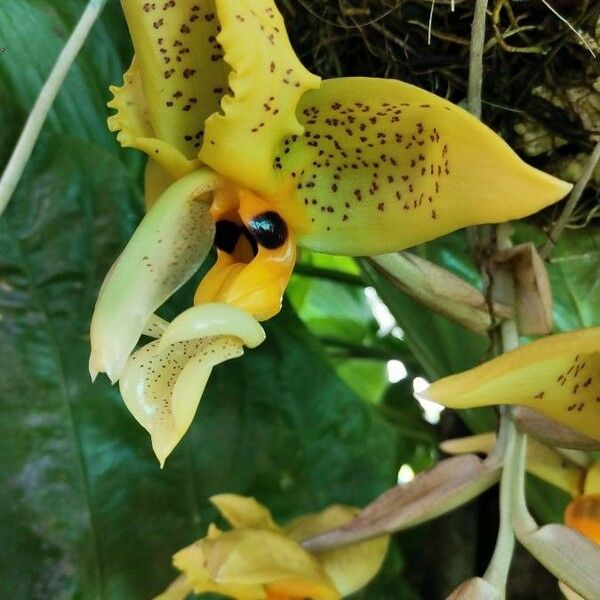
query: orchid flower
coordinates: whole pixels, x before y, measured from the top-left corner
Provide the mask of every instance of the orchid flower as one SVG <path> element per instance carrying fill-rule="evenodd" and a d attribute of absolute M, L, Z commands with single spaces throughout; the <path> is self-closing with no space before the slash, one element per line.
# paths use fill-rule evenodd
<path fill-rule="evenodd" d="M 589 456 L 579 451 L 562 451 L 544 444 L 530 437 L 527 442 L 526 470 L 570 495 L 572 499 L 565 509 L 564 518 L 565 524 L 593 542 L 600 545 L 600 461 L 590 461 Z M 538 532 L 537 537 L 548 545 L 557 547 L 558 560 L 555 559 L 554 570 L 560 572 L 559 565 L 562 557 L 560 548 L 566 544 L 573 555 L 565 555 L 564 560 L 581 564 L 584 558 L 589 559 L 592 564 L 599 556 L 593 557 L 588 554 L 578 554 L 575 546 L 569 542 L 568 530 L 562 526 L 548 525 L 545 533 Z M 451 454 L 460 454 L 474 452 L 490 453 L 496 442 L 496 433 L 490 432 L 442 442 L 441 449 Z M 559 581 L 560 590 L 568 600 L 584 600 L 581 596 L 570 588 L 566 583 Z"/>
<path fill-rule="evenodd" d="M 211 592 L 242 600 L 336 600 L 353 593 L 368 583 L 377 573 L 386 554 L 388 543 L 388 536 L 314 555 L 304 550 L 300 544 L 301 540 L 351 521 L 359 510 L 341 505 L 333 505 L 319 513 L 302 516 L 282 528 L 274 522 L 268 510 L 253 499 L 231 494 L 222 494 L 210 499 L 233 529 L 223 532 L 212 523 L 205 537 L 175 554 L 173 560 L 175 567 L 183 573 L 168 589 L 154 600 L 181 600 L 193 592 L 199 594 Z"/>
<path fill-rule="evenodd" d="M 521 405 L 529 407 L 595 440 L 600 440 L 600 327 L 548 336 L 513 350 L 468 371 L 438 380 L 417 396 L 427 399 L 451 408 L 465 408 L 501 404 Z"/>
<path fill-rule="evenodd" d="M 417 87 L 397 81 L 366 78 L 345 78 L 322 81 L 304 68 L 291 47 L 282 17 L 272 0 L 122 0 L 136 55 L 109 105 L 117 111 L 108 121 L 123 146 L 140 149 L 149 156 L 146 174 L 147 215 L 107 277 L 99 297 L 91 328 L 91 373 L 106 372 L 113 382 L 119 380 L 126 404 L 150 434 L 161 465 L 188 428 L 213 365 L 240 354 L 244 345 L 255 347 L 265 336 L 258 322 L 276 315 L 295 262 L 297 244 L 315 251 L 356 256 L 396 251 L 469 225 L 521 218 L 561 199 L 571 186 L 525 164 L 497 135 L 459 107 Z M 218 260 L 197 288 L 193 307 L 171 324 L 157 321 L 152 313 L 202 265 L 214 242 Z M 163 337 L 131 355 L 143 331 Z"/>

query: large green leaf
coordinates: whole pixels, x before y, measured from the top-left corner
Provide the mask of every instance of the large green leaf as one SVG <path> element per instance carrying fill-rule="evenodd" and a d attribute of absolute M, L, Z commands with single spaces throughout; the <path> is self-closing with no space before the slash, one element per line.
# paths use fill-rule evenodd
<path fill-rule="evenodd" d="M 169 577 L 170 553 L 204 533 L 210 514 L 206 498 L 214 493 L 227 491 L 255 494 L 281 516 L 316 509 L 336 500 L 362 505 L 395 480 L 394 436 L 392 430 L 337 379 L 316 343 L 288 309 L 268 326 L 268 343 L 239 360 L 217 369 L 191 432 L 161 472 L 152 454 L 148 439 L 125 410 L 117 391 L 104 381 L 91 385 L 87 371 L 89 319 L 102 274 L 125 240 L 132 214 L 129 177 L 118 161 L 89 145 L 77 144 L 61 136 L 52 136 L 38 149 L 35 162 L 0 227 L 2 274 L 0 340 L 4 371 L 0 428 L 1 475 L 0 552 L 8 559 L 0 561 L 0 588 L 14 590 L 12 598 L 83 597 L 138 598 L 158 590 Z"/>

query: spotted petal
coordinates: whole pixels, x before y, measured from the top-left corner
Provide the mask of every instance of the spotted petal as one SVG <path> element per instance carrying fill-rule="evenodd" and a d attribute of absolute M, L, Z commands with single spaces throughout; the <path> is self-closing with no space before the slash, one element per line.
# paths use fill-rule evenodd
<path fill-rule="evenodd" d="M 346 78 L 324 81 L 319 89 L 305 93 L 299 105 L 298 114 L 305 131 L 303 135 L 292 135 L 282 141 L 274 163 L 280 175 L 281 194 L 289 191 L 287 221 L 296 223 L 296 234 L 300 244 L 318 251 L 352 255 L 380 254 L 399 250 L 440 236 L 464 226 L 517 219 L 534 212 L 562 198 L 572 186 L 524 164 L 501 138 L 465 111 L 431 93 L 399 81 L 365 78 Z"/>
<path fill-rule="evenodd" d="M 190 425 L 213 367 L 222 362 L 242 355 L 244 345 L 255 347 L 264 340 L 264 330 L 249 314 L 228 305 L 204 305 L 189 309 L 170 324 L 165 331 L 162 338 L 146 345 L 132 355 L 127 363 L 120 381 L 121 394 L 127 407 L 136 419 L 151 435 L 153 449 L 162 466 L 165 460 L 181 439 Z M 191 323 L 190 314 L 200 323 L 204 323 L 204 327 L 196 326 L 196 335 L 182 335 L 181 330 Z"/>
<path fill-rule="evenodd" d="M 296 108 L 302 94 L 307 90 L 317 88 L 320 80 L 305 69 L 296 56 L 290 44 L 282 17 L 272 0 L 216 0 L 216 7 L 222 31 L 218 38 L 224 49 L 226 61 L 232 68 L 228 84 L 234 94 L 223 97 L 221 104 L 223 114 L 213 114 L 206 122 L 205 141 L 200 153 L 201 160 L 232 181 L 257 192 L 270 193 L 275 192 L 276 182 L 273 160 L 282 137 L 302 133 L 302 127 L 296 117 Z"/>
<path fill-rule="evenodd" d="M 212 245 L 214 237 L 214 224 L 209 211 L 209 204 L 201 198 L 220 182 L 210 171 L 199 171 L 189 175 L 173 184 L 147 214 L 107 276 L 101 289 L 92 320 L 90 370 L 93 378 L 100 372 L 106 372 L 113 382 L 118 379 L 128 357 L 132 351 L 152 313 L 186 281 L 203 262 Z"/>
<path fill-rule="evenodd" d="M 596 440 L 600 440 L 600 327 L 546 337 L 528 344 L 463 373 L 444 378 L 434 383 L 418 396 L 454 408 L 463 408 L 499 404 L 514 404 L 528 406 Z"/>
<path fill-rule="evenodd" d="M 228 69 L 224 62 L 222 49 L 216 39 L 219 27 L 213 0 L 161 0 L 156 2 L 141 0 L 123 0 L 122 5 L 132 38 L 136 56 L 131 68 L 125 75 L 123 88 L 112 88 L 114 99 L 109 105 L 119 112 L 108 120 L 111 130 L 120 132 L 118 138 L 124 146 L 136 147 L 146 152 L 176 178 L 198 167 L 197 155 L 203 140 L 205 119 L 218 109 L 221 96 L 226 91 Z"/>

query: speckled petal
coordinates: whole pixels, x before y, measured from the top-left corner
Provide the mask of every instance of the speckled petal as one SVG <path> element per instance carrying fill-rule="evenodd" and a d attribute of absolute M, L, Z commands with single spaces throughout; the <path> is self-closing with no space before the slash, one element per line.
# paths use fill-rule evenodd
<path fill-rule="evenodd" d="M 132 355 L 127 363 L 120 381 L 120 390 L 126 406 L 135 418 L 151 435 L 153 449 L 162 467 L 165 460 L 181 439 L 190 425 L 213 367 L 222 362 L 243 355 L 243 345 L 241 339 L 230 336 L 215 336 L 202 339 L 175 343 L 159 353 L 157 341 L 151 342 Z"/>
<path fill-rule="evenodd" d="M 111 86 L 110 90 L 114 97 L 108 104 L 109 108 L 116 109 L 116 113 L 108 118 L 107 122 L 110 130 L 117 133 L 117 139 L 123 147 L 136 148 L 146 153 L 151 157 L 173 178 L 178 178 L 198 167 L 199 163 L 196 159 L 189 159 L 176 147 L 167 142 L 156 137 L 149 116 L 137 62 L 134 58 L 130 68 L 123 76 L 124 82 L 121 87 Z"/>
<path fill-rule="evenodd" d="M 318 90 L 307 92 L 301 99 L 297 113 L 306 132 L 284 139 L 273 162 L 280 176 L 280 190 L 292 190 L 288 203 L 303 213 L 295 232 L 300 244 L 317 251 L 353 255 L 381 254 L 402 249 L 440 236 L 464 226 L 517 219 L 537 211 L 565 196 L 572 186 L 525 164 L 501 138 L 465 111 L 433 94 L 399 81 L 364 78 L 347 78 L 324 81 Z M 288 221 L 298 220 L 290 207 Z"/>
<path fill-rule="evenodd" d="M 118 379 L 128 357 L 135 346 L 151 314 L 189 278 L 203 262 L 212 245 L 214 237 L 214 223 L 210 215 L 208 202 L 200 197 L 214 188 L 220 181 L 211 171 L 200 171 L 188 175 L 171 186 L 145 217 L 128 244 L 109 272 L 102 286 L 92 320 L 91 329 L 91 341 L 90 372 L 93 378 L 99 372 L 106 372 L 113 382 Z"/>
<path fill-rule="evenodd" d="M 438 380 L 418 396 L 453 408 L 464 408 L 500 404 L 516 404 L 530 407 L 596 440 L 600 440 L 600 326 L 573 332 L 549 336 L 530 343 L 465 372 Z"/>
<path fill-rule="evenodd" d="M 198 167 L 197 155 L 203 140 L 205 119 L 218 110 L 220 98 L 227 90 L 228 67 L 223 60 L 223 51 L 216 38 L 220 29 L 213 0 L 161 0 L 156 2 L 141 0 L 122 0 L 122 6 L 130 31 L 137 58 L 124 78 L 126 84 L 121 88 L 113 88 L 115 99 L 108 105 L 118 110 L 117 114 L 109 119 L 110 129 L 120 131 L 119 139 L 123 145 L 136 147 L 146 152 L 176 178 Z"/>
<path fill-rule="evenodd" d="M 282 18 L 273 0 L 217 0 L 216 5 L 222 32 L 217 38 L 225 50 L 225 59 L 232 69 L 228 83 L 234 95 L 224 96 L 221 102 L 222 114 L 213 114 L 206 122 L 205 140 L 200 153 L 201 160 L 229 179 L 245 187 L 261 193 L 272 193 L 277 188 L 273 160 L 280 142 L 285 136 L 302 133 L 302 128 L 296 117 L 296 107 L 304 91 L 318 87 L 320 80 L 305 69 L 296 56 L 290 44 Z"/>

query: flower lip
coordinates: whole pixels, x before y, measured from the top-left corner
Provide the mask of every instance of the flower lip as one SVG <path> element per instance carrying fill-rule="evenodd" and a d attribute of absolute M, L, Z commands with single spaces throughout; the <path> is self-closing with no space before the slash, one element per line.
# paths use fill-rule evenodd
<path fill-rule="evenodd" d="M 214 244 L 217 249 L 229 254 L 234 254 L 242 235 L 250 245 L 254 256 L 258 253 L 258 247 L 255 238 L 245 226 L 229 219 L 221 219 L 216 222 L 216 227 L 215 240 Z"/>
<path fill-rule="evenodd" d="M 272 250 L 279 248 L 284 244 L 288 237 L 288 229 L 285 222 L 279 213 L 272 211 L 267 211 L 256 216 L 249 222 L 249 229 L 258 243 L 265 248 Z"/>
<path fill-rule="evenodd" d="M 294 229 L 280 213 L 273 199 L 262 197 L 249 190 L 231 184 L 214 193 L 211 214 L 216 224 L 215 245 L 217 249 L 217 261 L 201 282 L 195 296 L 195 305 L 210 302 L 224 302 L 245 310 L 261 321 L 273 316 L 281 309 L 281 300 L 295 261 L 295 250 Z"/>

